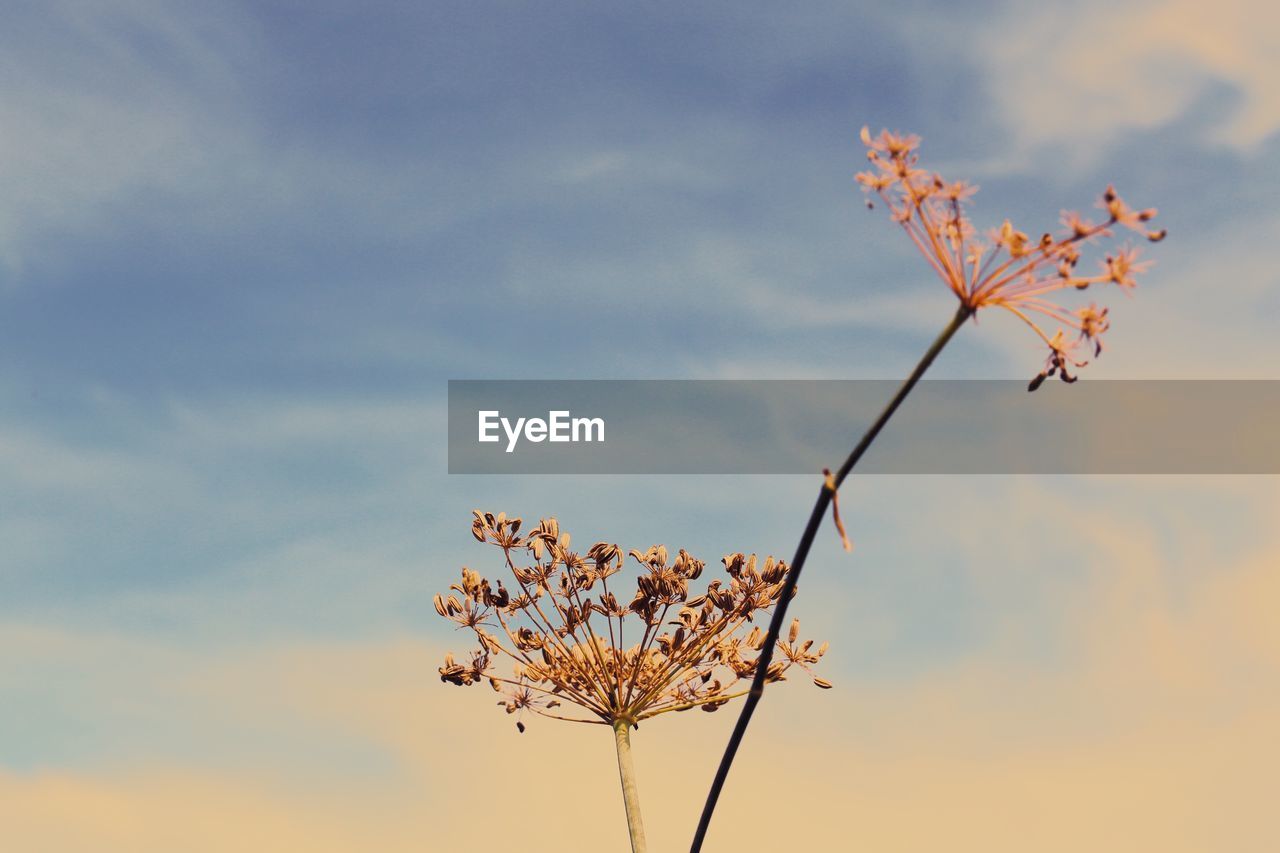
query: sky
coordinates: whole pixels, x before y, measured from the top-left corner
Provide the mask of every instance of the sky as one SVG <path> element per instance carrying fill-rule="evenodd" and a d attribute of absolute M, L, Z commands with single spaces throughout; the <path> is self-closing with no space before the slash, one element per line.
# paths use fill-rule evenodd
<path fill-rule="evenodd" d="M 0 823 L 14 850 L 622 849 L 626 841 L 610 743 L 599 730 L 537 721 L 522 737 L 487 697 L 438 682 L 443 651 L 466 647 L 431 607 L 464 565 L 496 572 L 469 534 L 472 508 L 559 519 L 578 541 L 684 547 L 711 563 L 735 550 L 790 555 L 817 483 L 806 477 L 495 477 L 446 474 L 446 380 L 469 378 L 892 378 L 904 375 L 953 311 L 952 298 L 880 209 L 868 212 L 851 176 L 863 166 L 862 125 L 920 133 L 925 165 L 981 185 L 972 212 L 978 224 L 1053 228 L 1062 209 L 1089 209 L 1109 182 L 1136 206 L 1154 206 L 1170 234 L 1132 298 L 1113 293 L 1108 351 L 1083 373 L 1089 379 L 1280 379 L 1280 278 L 1274 237 L 1280 216 L 1280 17 L 1261 0 L 1043 3 L 810 3 L 782 13 L 775 4 L 59 2 L 17 2 L 0 30 Z M 855 552 L 823 530 L 793 608 L 810 634 L 830 640 L 829 692 L 790 682 L 765 697 L 705 849 L 1036 850 L 1272 851 L 1280 842 L 1265 793 L 1280 754 L 1270 733 L 1280 706 L 1280 635 L 1268 606 L 1280 593 L 1280 486 L 1274 477 L 853 477 L 840 495 Z M 732 718 L 728 712 L 654 720 L 633 739 L 651 844 L 662 851 L 686 845 Z M 1044 361 L 1039 344 L 1013 321 L 993 316 L 963 329 L 930 376 L 1029 379 Z"/>

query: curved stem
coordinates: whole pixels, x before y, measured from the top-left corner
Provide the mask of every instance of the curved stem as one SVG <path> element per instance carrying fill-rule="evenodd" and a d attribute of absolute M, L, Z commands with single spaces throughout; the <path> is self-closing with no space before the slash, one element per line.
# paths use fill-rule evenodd
<path fill-rule="evenodd" d="M 835 492 L 942 350 L 974 311 L 963 302 L 952 320 L 942 331 L 888 404 L 851 452 L 832 479 L 824 483 L 816 500 L 780 593 L 756 667 L 752 685 L 731 735 L 705 803 L 691 848 L 691 853 L 700 851 L 720 794 L 737 751 L 757 705 L 762 697 L 774 649 L 784 623 L 786 612 L 808 553 Z"/>
<path fill-rule="evenodd" d="M 645 853 L 646 845 L 640 811 L 634 766 L 632 761 L 629 734 L 631 723 L 628 719 L 614 719 L 613 724 L 620 778 L 631 844 L 633 853 Z"/>

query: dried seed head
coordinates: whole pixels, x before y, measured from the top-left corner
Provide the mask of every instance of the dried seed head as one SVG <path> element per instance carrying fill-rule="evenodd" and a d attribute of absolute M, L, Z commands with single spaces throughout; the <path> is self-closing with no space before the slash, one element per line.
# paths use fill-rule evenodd
<path fill-rule="evenodd" d="M 1076 379 L 1067 367 L 1083 367 L 1088 361 L 1074 354 L 1077 349 L 1090 345 L 1096 358 L 1102 350 L 1100 336 L 1107 324 L 1090 323 L 1089 318 L 1058 304 L 1053 298 L 1059 291 L 1082 290 L 1094 284 L 1114 284 L 1126 290 L 1136 286 L 1135 275 L 1146 270 L 1150 262 L 1136 262 L 1137 251 L 1127 247 L 1106 259 L 1102 273 L 1088 277 L 1075 273 L 1082 246 L 1112 235 L 1112 227 L 1129 228 L 1154 243 L 1165 239 L 1165 229 L 1151 229 L 1148 223 L 1157 215 L 1155 208 L 1133 210 L 1109 184 L 1097 204 L 1107 215 L 1102 223 L 1093 223 L 1070 211 L 1061 216 L 1066 231 L 1057 237 L 1047 233 L 1034 243 L 1007 219 L 988 236 L 989 245 L 975 239 L 963 206 L 976 188 L 951 183 L 918 167 L 918 138 L 884 131 L 875 138 L 865 126 L 860 134 L 874 169 L 856 176 L 865 191 L 879 195 L 888 205 L 892 219 L 901 225 L 935 271 L 971 313 L 996 305 L 1028 325 L 1050 350 L 1047 368 L 1031 382 L 1029 389 L 1034 390 L 1055 374 L 1070 383 Z M 1032 318 L 1035 314 L 1062 326 L 1051 336 Z M 1073 340 L 1062 337 L 1066 328 L 1078 334 Z"/>
<path fill-rule="evenodd" d="M 436 613 L 474 632 L 480 646 L 466 665 L 448 655 L 439 671 L 442 681 L 464 687 L 484 680 L 505 696 L 500 703 L 507 712 L 606 724 L 622 718 L 633 723 L 663 713 L 700 707 L 711 712 L 747 691 L 734 685 L 754 675 L 766 634 L 753 622 L 774 607 L 790 569 L 785 562 L 768 556 L 760 566 L 755 555 L 731 554 L 723 559 L 726 577 L 711 580 L 703 594 L 689 597 L 689 583 L 701 576 L 706 564 L 681 548 L 673 560 L 663 544 L 629 552 L 640 568 L 631 602 L 623 608 L 608 582 L 621 568 L 623 549 L 611 543 L 594 543 L 583 558 L 569 550 L 570 538 L 554 518 L 544 519 L 522 540 L 518 535 L 520 519 L 475 510 L 471 530 L 477 540 L 499 548 L 517 586 L 510 591 L 467 567 L 450 595 L 433 597 Z M 812 639 L 799 643 L 799 621 L 793 621 L 781 658 L 770 665 L 767 679 L 780 682 L 793 665 L 808 671 L 826 649 L 811 653 Z M 506 676 L 493 665 L 500 656 L 512 659 L 510 674 Z M 552 711 L 563 704 L 579 709 L 576 717 Z M 616 644 L 622 636 L 643 638 L 627 648 Z M 624 623 L 637 620 L 643 625 L 629 628 Z"/>

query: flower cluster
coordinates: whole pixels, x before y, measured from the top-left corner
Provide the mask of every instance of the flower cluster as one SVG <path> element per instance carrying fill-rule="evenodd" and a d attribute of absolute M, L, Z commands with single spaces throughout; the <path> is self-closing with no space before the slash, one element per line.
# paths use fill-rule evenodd
<path fill-rule="evenodd" d="M 918 168 L 918 137 L 884 131 L 874 139 L 865 126 L 860 134 L 874 170 L 856 175 L 864 190 L 878 194 L 928 262 L 971 314 L 987 306 L 998 306 L 1012 313 L 1032 328 L 1050 350 L 1045 368 L 1030 384 L 1033 391 L 1047 378 L 1056 375 L 1066 382 L 1076 381 L 1071 369 L 1081 367 L 1102 351 L 1101 335 L 1108 329 L 1107 309 L 1093 304 L 1073 311 L 1055 302 L 1050 295 L 1066 290 L 1084 290 L 1096 284 L 1113 284 L 1127 291 L 1136 285 L 1135 275 L 1145 271 L 1150 262 L 1138 261 L 1138 251 L 1127 245 L 1105 256 L 1098 274 L 1084 276 L 1077 271 L 1083 245 L 1110 235 L 1115 225 L 1132 230 L 1153 242 L 1161 241 L 1167 232 L 1150 228 L 1155 209 L 1133 210 L 1108 186 L 1099 203 L 1106 217 L 1095 223 L 1073 212 L 1062 213 L 1063 231 L 1056 236 L 1047 232 L 1034 241 L 1006 220 L 983 240 L 978 238 L 963 208 L 977 188 L 965 182 L 947 182 L 939 174 Z M 1032 319 L 1034 313 L 1060 325 L 1051 336 Z"/>
<path fill-rule="evenodd" d="M 504 697 L 498 702 L 510 715 L 526 711 L 557 719 L 610 725 L 620 720 L 633 724 L 661 713 L 699 708 L 710 712 L 748 691 L 733 689 L 740 680 L 753 678 L 765 633 L 752 619 L 776 604 L 789 570 L 785 562 L 736 553 L 722 559 L 728 579 L 713 579 L 702 594 L 690 595 L 689 584 L 701 576 L 705 564 L 681 549 L 672 560 L 664 545 L 628 553 L 641 569 L 631 601 L 618 600 L 608 581 L 622 570 L 625 558 L 619 546 L 599 541 L 583 555 L 570 551 L 570 535 L 561 532 L 555 518 L 545 519 L 523 537 L 521 519 L 475 511 L 472 530 L 476 540 L 498 547 L 515 584 L 511 589 L 464 567 L 461 582 L 434 598 L 436 613 L 475 633 L 480 646 L 462 663 L 449 654 L 439 671 L 442 681 L 461 686 L 487 682 Z M 814 648 L 812 639 L 800 642 L 798 621 L 792 621 L 786 642 L 780 641 L 767 680 L 780 682 L 793 665 L 807 671 L 819 688 L 832 686 L 810 670 L 827 651 L 827 644 Z M 509 674 L 499 672 L 495 664 L 504 656 L 515 664 Z M 564 706 L 575 706 L 587 715 L 567 716 Z M 624 638 L 639 630 L 639 640 L 624 647 Z"/>

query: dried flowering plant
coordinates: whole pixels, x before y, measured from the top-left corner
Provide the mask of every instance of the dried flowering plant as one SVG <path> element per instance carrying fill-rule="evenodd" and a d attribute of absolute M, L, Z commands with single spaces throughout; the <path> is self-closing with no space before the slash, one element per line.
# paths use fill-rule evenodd
<path fill-rule="evenodd" d="M 672 558 L 664 545 L 628 552 L 640 569 L 631 601 L 618 598 L 608 581 L 622 571 L 626 556 L 618 545 L 597 541 L 583 555 L 570 550 L 571 537 L 550 517 L 521 537 L 522 520 L 475 510 L 471 531 L 478 541 L 498 547 L 515 584 L 511 589 L 464 567 L 461 582 L 434 598 L 436 613 L 473 632 L 480 646 L 461 664 L 449 653 L 439 671 L 441 680 L 461 687 L 486 682 L 504 697 L 498 702 L 524 732 L 523 714 L 613 727 L 633 851 L 645 846 L 630 750 L 630 729 L 653 716 L 698 708 L 711 712 L 748 691 L 734 686 L 758 673 L 768 682 L 782 681 L 793 666 L 805 671 L 819 688 L 832 686 L 810 669 L 827 652 L 827 643 L 815 648 L 812 640 L 799 641 L 799 622 L 793 619 L 786 640 L 772 639 L 782 659 L 760 655 L 766 637 L 754 618 L 774 609 L 783 594 L 794 595 L 786 562 L 735 553 L 722 558 L 727 579 L 712 579 L 701 594 L 691 595 L 689 583 L 701 577 L 705 564 L 682 549 Z M 497 668 L 503 658 L 509 659 L 510 669 Z M 626 647 L 625 636 L 640 638 Z"/>
<path fill-rule="evenodd" d="M 1163 241 L 1167 232 L 1150 227 L 1156 209 L 1131 209 L 1109 185 L 1098 203 L 1106 217 L 1095 223 L 1069 211 L 1062 214 L 1063 231 L 1057 236 L 1047 232 L 1034 242 L 1006 219 L 983 240 L 978 237 L 964 209 L 977 188 L 965 182 L 947 182 L 941 175 L 918 167 L 919 136 L 882 131 L 876 138 L 864 127 L 860 133 L 873 169 L 855 176 L 865 191 L 878 195 L 934 271 L 960 301 L 956 313 L 836 472 L 824 471 L 824 480 L 788 572 L 787 585 L 796 583 L 828 507 L 847 551 L 851 547 L 839 515 L 837 494 L 840 486 L 942 350 L 965 322 L 989 306 L 1004 309 L 1025 323 L 1050 350 L 1044 367 L 1031 381 L 1027 390 L 1034 391 L 1053 375 L 1068 383 L 1076 381 L 1074 371 L 1102 353 L 1102 334 L 1109 329 L 1108 310 L 1092 303 L 1074 311 L 1059 303 L 1058 295 L 1110 284 L 1127 291 L 1136 286 L 1135 275 L 1146 271 L 1150 262 L 1138 260 L 1138 251 L 1127 245 L 1102 257 L 1099 273 L 1085 276 L 1077 271 L 1085 247 L 1112 235 L 1116 227 L 1127 228 L 1151 242 Z M 718 799 L 745 731 L 763 694 L 766 680 L 758 677 L 753 680 L 711 786 L 690 851 L 700 852 Z M 780 636 L 792 590 L 784 589 L 761 648 L 760 665 L 767 670 L 774 641 Z M 1035 317 L 1058 324 L 1050 336 Z"/>
<path fill-rule="evenodd" d="M 1000 307 L 1026 323 L 1050 350 L 1045 369 L 1030 383 L 1034 391 L 1045 379 L 1056 374 L 1065 382 L 1076 381 L 1069 369 L 1086 366 L 1089 355 L 1080 355 L 1080 350 L 1092 350 L 1092 358 L 1102 353 L 1102 334 L 1109 329 L 1108 310 L 1093 303 L 1071 311 L 1052 298 L 1058 292 L 1087 289 L 1096 284 L 1113 284 L 1126 291 L 1136 286 L 1135 275 L 1149 268 L 1149 262 L 1137 260 L 1139 251 L 1127 245 L 1103 257 L 1099 273 L 1085 276 L 1077 272 L 1083 246 L 1112 235 L 1114 226 L 1127 228 L 1156 243 L 1167 234 L 1148 225 L 1157 213 L 1155 209 L 1132 210 L 1109 185 L 1097 205 L 1107 214 L 1104 220 L 1095 223 L 1070 210 L 1061 214 L 1063 231 L 1056 236 L 1047 231 L 1035 242 L 1006 219 L 982 241 L 965 213 L 965 203 L 978 189 L 965 181 L 947 182 L 941 175 L 918 168 L 919 137 L 884 131 L 874 139 L 865 126 L 860 134 L 874 170 L 859 173 L 855 178 L 865 191 L 878 195 L 933 269 L 958 298 L 967 317 L 986 307 Z M 1034 314 L 1060 325 L 1051 337 L 1033 318 Z M 1066 328 L 1077 334 L 1069 338 Z"/>

